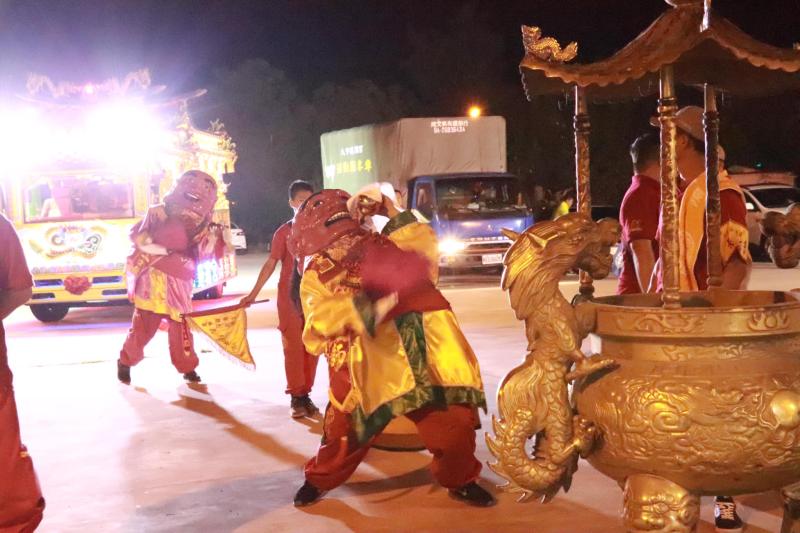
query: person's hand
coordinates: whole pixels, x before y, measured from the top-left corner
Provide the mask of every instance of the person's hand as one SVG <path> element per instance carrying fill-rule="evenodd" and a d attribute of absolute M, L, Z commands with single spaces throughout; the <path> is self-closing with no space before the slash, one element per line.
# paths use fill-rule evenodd
<path fill-rule="evenodd" d="M 250 293 L 242 298 L 241 297 L 240 303 L 241 305 L 248 306 L 252 304 L 255 300 L 257 296 L 258 295 Z"/>

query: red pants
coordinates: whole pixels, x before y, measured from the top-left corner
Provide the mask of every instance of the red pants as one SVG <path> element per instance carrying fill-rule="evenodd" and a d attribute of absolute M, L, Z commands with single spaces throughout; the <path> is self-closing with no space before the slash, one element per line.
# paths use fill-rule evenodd
<path fill-rule="evenodd" d="M 475 457 L 475 411 L 471 405 L 451 405 L 444 409 L 425 407 L 406 414 L 415 424 L 426 447 L 433 455 L 431 469 L 434 476 L 441 485 L 447 488 L 457 488 L 477 479 L 482 465 Z M 368 452 L 371 442 L 359 447 L 351 429 L 349 416 L 328 405 L 324 421 L 324 440 L 316 456 L 308 461 L 305 467 L 305 479 L 320 490 L 330 490 L 344 483 L 352 474 Z"/>
<path fill-rule="evenodd" d="M 42 519 L 45 503 L 34 470 L 32 461 L 20 439 L 19 423 L 12 386 L 0 384 L 0 533 L 29 533 L 34 531 Z"/>
<path fill-rule="evenodd" d="M 144 357 L 144 348 L 153 337 L 157 331 L 162 319 L 167 319 L 168 325 L 168 341 L 171 360 L 176 369 L 181 373 L 187 373 L 193 371 L 200 363 L 194 350 L 191 332 L 181 323 L 170 319 L 165 315 L 155 313 L 137 308 L 134 313 L 130 330 L 121 350 L 119 359 L 122 364 L 129 366 L 133 366 L 139 363 Z"/>
<path fill-rule="evenodd" d="M 304 324 L 303 316 L 296 313 L 286 312 L 280 314 L 280 329 L 282 336 L 287 387 L 285 392 L 293 396 L 301 396 L 309 394 L 314 384 L 317 366 L 319 358 L 310 354 L 306 350 L 302 340 L 302 335 Z"/>

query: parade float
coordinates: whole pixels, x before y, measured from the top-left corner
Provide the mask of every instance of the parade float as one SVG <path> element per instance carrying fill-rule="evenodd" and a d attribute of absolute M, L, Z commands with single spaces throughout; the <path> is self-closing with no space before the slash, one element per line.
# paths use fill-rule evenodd
<path fill-rule="evenodd" d="M 626 531 L 695 532 L 701 495 L 730 495 L 782 489 L 785 511 L 782 532 L 799 531 L 798 514 L 800 492 L 791 486 L 800 480 L 800 300 L 784 286 L 772 291 L 732 291 L 721 289 L 720 216 L 717 149 L 719 120 L 715 97 L 720 93 L 744 97 L 763 96 L 800 88 L 800 50 L 780 49 L 757 41 L 713 11 L 708 0 L 667 0 L 671 7 L 636 39 L 610 58 L 591 64 L 569 63 L 577 54 L 576 43 L 563 48 L 535 27 L 523 27 L 525 54 L 520 69 L 528 96 L 572 93 L 575 105 L 575 149 L 578 213 L 535 225 L 521 234 L 508 232 L 514 243 L 506 254 L 503 284 L 518 319 L 525 321 L 530 350 L 523 363 L 507 374 L 498 391 L 498 415 L 486 443 L 497 460 L 491 466 L 523 500 L 534 497 L 548 501 L 562 488 L 568 490 L 580 455 L 601 472 L 617 481 L 623 489 L 623 520 Z M 619 226 L 614 220 L 592 222 L 589 170 L 589 103 L 640 98 L 657 92 L 661 145 L 661 207 L 664 292 L 657 294 L 594 297 L 592 279 L 606 276 L 610 266 L 609 247 L 618 237 Z M 706 152 L 709 290 L 691 293 L 679 292 L 678 191 L 675 142 L 676 84 L 698 88 L 703 93 Z M 772 221 L 773 253 L 786 266 L 796 266 L 798 226 L 787 218 Z M 570 305 L 560 294 L 557 281 L 571 268 L 580 268 L 580 293 Z M 581 344 L 590 346 L 590 355 L 583 354 Z"/>
<path fill-rule="evenodd" d="M 153 86 L 147 70 L 131 73 L 122 80 L 112 79 L 96 84 L 54 83 L 45 76 L 30 75 L 26 93 L 1 103 L 4 125 L 0 134 L 0 148 L 4 154 L 0 171 L 0 210 L 13 222 L 19 234 L 35 282 L 30 307 L 36 318 L 49 323 L 64 318 L 70 307 L 104 305 L 128 301 L 125 262 L 130 249 L 129 231 L 151 205 L 159 203 L 175 181 L 185 170 L 196 169 L 212 175 L 220 187 L 214 214 L 215 230 L 227 235 L 230 225 L 229 205 L 222 176 L 233 172 L 236 158 L 235 145 L 218 121 L 208 130 L 197 129 L 189 120 L 188 102 L 204 94 L 204 90 L 173 97 L 164 96 L 164 86 Z M 199 259 L 194 288 L 196 295 L 218 298 L 226 281 L 236 275 L 235 251 L 229 246 Z"/>

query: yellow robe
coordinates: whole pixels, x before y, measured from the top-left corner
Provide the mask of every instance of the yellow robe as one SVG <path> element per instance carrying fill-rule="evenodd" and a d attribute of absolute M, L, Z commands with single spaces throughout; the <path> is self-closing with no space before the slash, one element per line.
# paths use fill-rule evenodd
<path fill-rule="evenodd" d="M 303 336 L 304 344 L 311 354 L 327 356 L 330 367 L 337 369 L 348 364 L 352 386 L 346 398 L 336 398 L 329 392 L 330 400 L 334 407 L 345 412 L 351 412 L 359 406 L 367 417 L 381 406 L 414 390 L 416 383 L 399 331 L 394 321 L 386 321 L 377 325 L 374 336 L 369 335 L 354 299 L 360 290 L 352 283 L 346 283 L 348 272 L 342 272 L 325 282 L 320 280 L 320 272 L 324 273 L 327 259 L 317 254 L 310 262 L 316 266 L 305 271 L 300 288 L 300 295 L 306 321 Z M 433 386 L 474 389 L 482 397 L 483 388 L 477 358 L 462 333 L 451 310 L 438 310 L 422 313 L 428 375 Z M 402 249 L 416 251 L 431 260 L 431 278 L 436 281 L 438 260 L 438 246 L 434 232 L 427 224 L 412 221 L 389 233 L 389 238 Z"/>
<path fill-rule="evenodd" d="M 707 194 L 706 175 L 704 171 L 700 176 L 691 182 L 684 192 L 679 209 L 679 271 L 680 291 L 699 291 L 698 282 L 695 278 L 694 269 L 705 233 L 705 218 Z M 739 223 L 731 220 L 723 224 L 720 229 L 720 248 L 722 264 L 726 265 L 736 251 L 747 264 L 752 261 L 748 247 L 749 240 L 747 228 Z M 744 197 L 740 188 L 729 176 L 725 170 L 721 170 L 718 175 L 720 192 L 727 190 L 734 190 L 741 196 L 744 204 Z"/>

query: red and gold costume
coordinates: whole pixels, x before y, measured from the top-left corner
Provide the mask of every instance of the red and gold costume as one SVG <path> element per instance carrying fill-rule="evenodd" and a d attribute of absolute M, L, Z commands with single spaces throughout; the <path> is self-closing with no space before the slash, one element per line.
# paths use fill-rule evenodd
<path fill-rule="evenodd" d="M 394 417 L 405 415 L 415 423 L 424 443 L 433 454 L 432 473 L 444 487 L 457 488 L 475 480 L 482 466 L 474 457 L 475 445 L 476 407 L 486 407 L 478 363 L 447 301 L 435 287 L 437 244 L 433 230 L 406 211 L 391 219 L 380 235 L 361 229 L 348 214 L 344 191 L 325 190 L 310 197 L 295 217 L 291 242 L 300 255 L 310 257 L 299 291 L 306 320 L 303 339 L 310 353 L 326 356 L 329 366 L 329 401 L 324 420 L 324 437 L 318 453 L 305 467 L 306 480 L 318 489 L 329 490 L 346 481 L 365 456 L 373 439 Z M 381 321 L 375 302 L 388 294 L 397 293 L 398 303 Z"/>
<path fill-rule="evenodd" d="M 0 531 L 11 533 L 29 533 L 35 530 L 41 520 L 45 504 L 34 470 L 32 460 L 21 440 L 19 423 L 14 394 L 12 374 L 8 365 L 4 329 L 0 321 Z M 33 284 L 20 243 L 12 225 L 7 219 L 0 215 L 0 248 L 3 252 L 0 258 L 0 290 L 18 290 L 31 288 Z"/>
<path fill-rule="evenodd" d="M 706 201 L 707 193 L 705 172 L 688 185 L 682 195 L 679 214 L 680 286 L 681 291 L 692 291 L 708 289 L 707 281 L 708 273 L 705 230 L 706 226 Z M 720 233 L 721 256 L 723 267 L 736 255 L 747 264 L 752 262 L 748 247 L 749 241 L 746 219 L 746 212 L 744 196 L 740 188 L 728 175 L 726 171 L 720 170 L 719 176 L 721 228 Z"/>
<path fill-rule="evenodd" d="M 200 364 L 193 347 L 191 334 L 181 316 L 190 312 L 196 263 L 200 247 L 224 247 L 224 240 L 213 238 L 220 232 L 209 232 L 211 214 L 217 198 L 217 185 L 212 176 L 199 171 L 189 171 L 182 175 L 171 192 L 164 198 L 164 205 L 152 206 L 142 221 L 133 226 L 131 234 L 134 247 L 127 263 L 129 296 L 135 307 L 132 324 L 120 354 L 119 363 L 131 367 L 143 360 L 143 349 L 156 333 L 162 320 L 167 319 L 170 356 L 173 364 L 180 373 L 192 372 Z"/>

